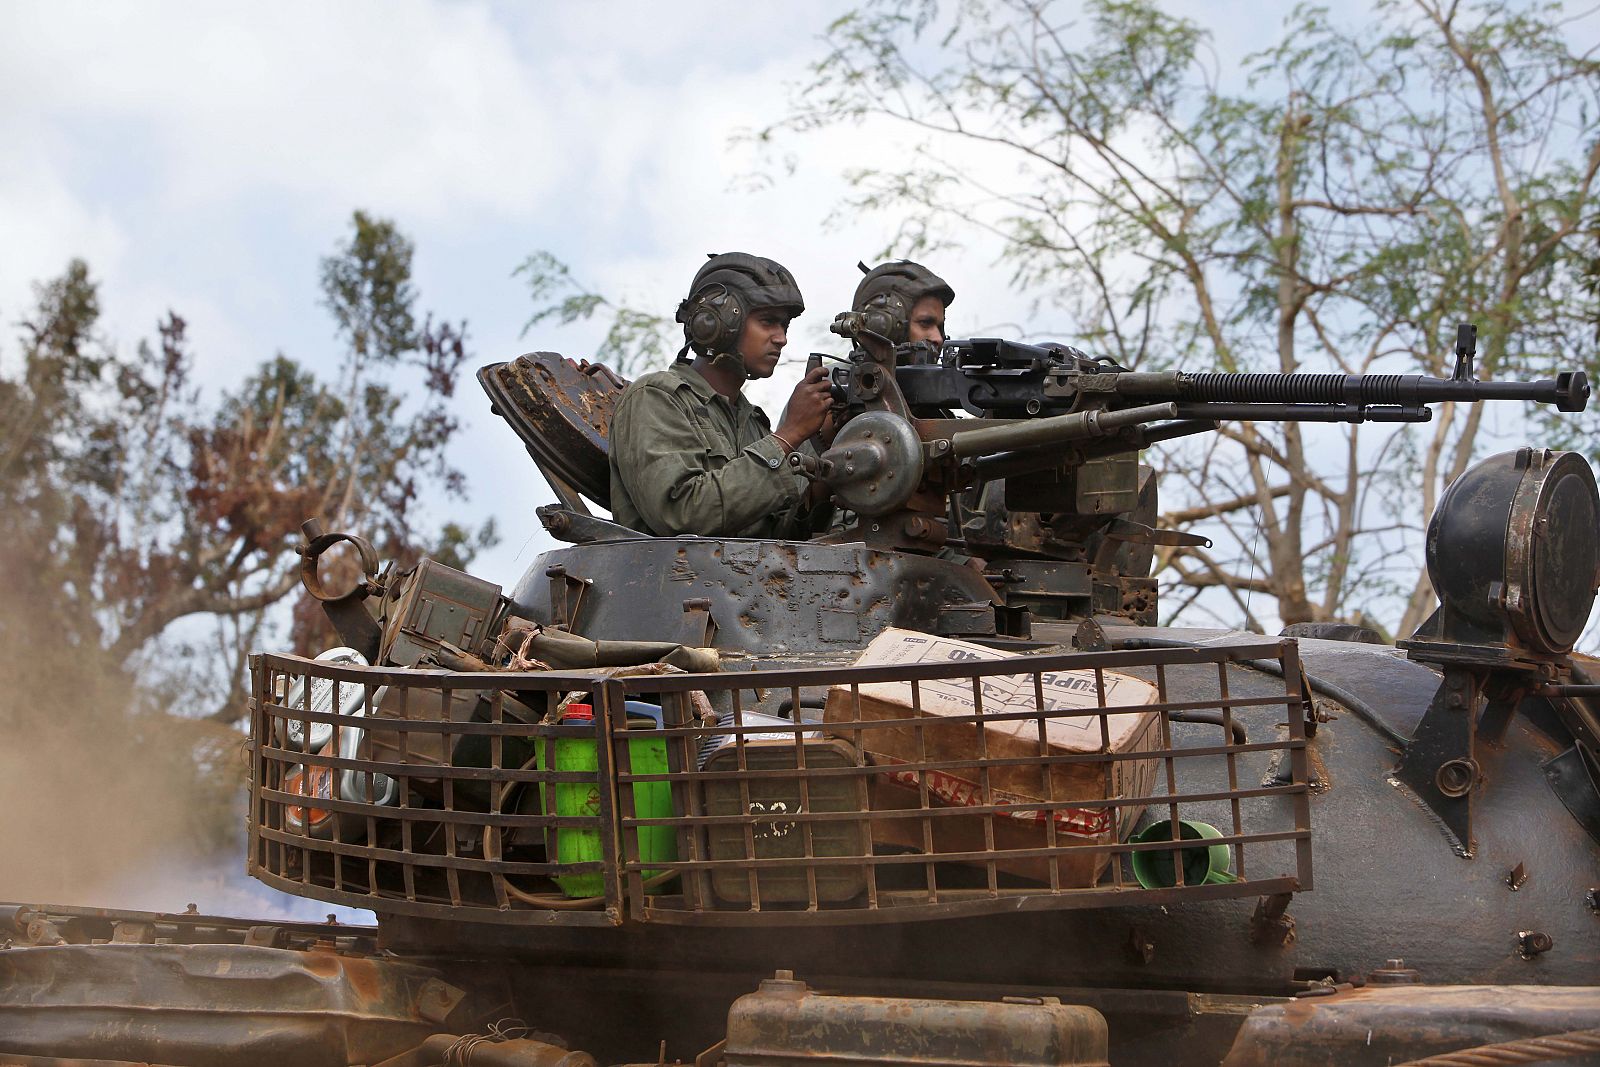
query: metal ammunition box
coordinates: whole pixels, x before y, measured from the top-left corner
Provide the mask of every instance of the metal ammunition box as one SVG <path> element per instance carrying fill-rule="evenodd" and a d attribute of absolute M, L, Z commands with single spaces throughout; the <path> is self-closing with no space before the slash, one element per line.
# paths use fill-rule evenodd
<path fill-rule="evenodd" d="M 415 666 L 424 654 L 436 650 L 443 641 L 476 654 L 492 637 L 505 611 L 499 586 L 425 558 L 410 576 L 388 618 L 383 639 L 384 659 L 397 666 Z"/>
<path fill-rule="evenodd" d="M 807 739 L 801 749 L 791 740 L 759 740 L 724 744 L 707 759 L 706 773 L 734 772 L 705 782 L 705 811 L 710 816 L 772 815 L 752 825 L 713 825 L 707 829 L 709 856 L 714 860 L 794 858 L 795 866 L 716 870 L 711 877 L 712 891 L 721 900 L 740 905 L 807 904 L 813 891 L 818 902 L 846 902 L 865 893 L 865 867 L 818 866 L 809 862 L 814 857 L 865 856 L 871 854 L 865 821 L 795 822 L 785 815 L 830 812 L 864 812 L 867 807 L 866 789 L 861 778 L 807 776 L 801 772 L 858 765 L 856 749 L 843 739 Z"/>

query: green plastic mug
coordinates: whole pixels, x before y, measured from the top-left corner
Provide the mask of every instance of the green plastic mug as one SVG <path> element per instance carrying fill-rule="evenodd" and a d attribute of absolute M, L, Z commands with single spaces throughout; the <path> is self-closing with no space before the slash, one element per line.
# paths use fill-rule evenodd
<path fill-rule="evenodd" d="M 1176 850 L 1181 856 L 1184 886 L 1236 883 L 1237 877 L 1231 873 L 1231 850 L 1227 844 L 1213 844 L 1202 847 L 1188 847 Z M 1177 884 L 1172 849 L 1164 850 L 1144 850 L 1132 852 L 1131 866 L 1136 879 L 1144 889 L 1170 888 Z M 1207 840 L 1220 838 L 1223 834 L 1215 827 L 1205 822 L 1178 820 L 1179 832 L 1181 840 Z M 1152 824 L 1129 839 L 1134 843 L 1172 841 L 1171 820 L 1164 820 Z"/>

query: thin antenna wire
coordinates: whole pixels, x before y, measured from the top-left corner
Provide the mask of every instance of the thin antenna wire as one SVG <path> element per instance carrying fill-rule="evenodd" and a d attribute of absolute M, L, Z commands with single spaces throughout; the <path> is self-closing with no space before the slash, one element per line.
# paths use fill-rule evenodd
<path fill-rule="evenodd" d="M 1262 528 L 1261 516 L 1258 509 L 1255 522 L 1256 532 L 1250 552 L 1250 570 L 1247 579 L 1245 604 L 1244 605 L 1246 613 L 1245 626 L 1249 626 L 1253 617 L 1250 608 L 1251 599 L 1253 592 L 1253 584 L 1257 555 L 1257 548 L 1259 544 Z"/>

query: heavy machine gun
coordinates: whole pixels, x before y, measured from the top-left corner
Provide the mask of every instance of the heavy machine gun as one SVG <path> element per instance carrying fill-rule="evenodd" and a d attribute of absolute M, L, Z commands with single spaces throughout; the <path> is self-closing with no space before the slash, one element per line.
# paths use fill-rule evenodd
<path fill-rule="evenodd" d="M 993 338 L 952 341 L 938 351 L 921 342 L 893 348 L 895 382 L 907 403 L 914 407 L 961 408 L 975 417 L 1046 417 L 1088 409 L 1114 409 L 1162 400 L 1176 403 L 1175 418 L 1342 422 L 1428 422 L 1430 403 L 1520 400 L 1554 404 L 1563 412 L 1583 411 L 1590 393 L 1585 373 L 1577 370 L 1536 382 L 1484 382 L 1474 378 L 1476 327 L 1465 323 L 1458 328 L 1456 370 L 1450 379 L 1394 374 L 1371 375 L 1154 372 L 1132 371 L 1064 344 L 1035 345 Z M 855 312 L 838 316 L 831 329 L 858 342 L 849 364 L 882 364 L 884 341 L 868 335 Z M 876 390 L 859 386 L 850 367 L 841 367 L 831 376 L 845 407 L 869 407 Z"/>
<path fill-rule="evenodd" d="M 1138 465 L 1138 451 L 1158 442 L 1213 431 L 1224 420 L 1291 422 L 1426 422 L 1435 403 L 1516 400 L 1552 404 L 1565 413 L 1584 410 L 1591 390 L 1582 370 L 1535 382 L 1479 381 L 1474 377 L 1475 326 L 1459 327 L 1453 376 L 1154 372 L 1131 370 L 1063 344 L 1034 345 L 992 338 L 951 341 L 936 351 L 926 344 L 895 345 L 866 329 L 858 312 L 838 316 L 831 329 L 855 342 L 849 359 L 830 371 L 838 433 L 815 457 L 797 453 L 791 460 L 796 468 L 825 483 L 836 500 L 857 517 L 836 539 L 910 551 L 938 552 L 955 540 L 995 568 L 1013 559 L 1053 560 L 1087 569 L 1077 586 L 1098 583 L 1117 587 L 1096 598 L 1096 609 L 1139 617 L 1153 610 L 1153 590 L 1147 589 L 1148 553 L 1131 546 L 1208 544 L 1202 537 L 1154 529 L 1155 483 Z M 1068 605 L 1056 597 L 1056 606 L 1075 614 L 1090 605 Z M 1051 579 L 1036 567 L 1026 568 L 1035 580 Z"/>

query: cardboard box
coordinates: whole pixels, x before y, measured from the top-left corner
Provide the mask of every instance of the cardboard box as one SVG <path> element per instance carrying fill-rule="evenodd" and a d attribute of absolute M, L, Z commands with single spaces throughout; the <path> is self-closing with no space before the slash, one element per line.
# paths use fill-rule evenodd
<path fill-rule="evenodd" d="M 1036 759 L 1044 754 L 1148 751 L 1158 746 L 1157 714 L 1141 708 L 1157 699 L 1155 686 L 1124 674 L 1103 670 L 1104 706 L 1131 710 L 1057 718 L 1055 714 L 1100 706 L 1094 671 L 1055 671 L 1042 674 L 996 675 L 980 679 L 964 678 L 918 682 L 915 701 L 911 682 L 861 684 L 858 706 L 848 685 L 831 688 L 823 717 L 832 734 L 860 745 L 874 767 L 904 768 L 873 776 L 870 800 L 873 812 L 904 811 L 908 817 L 871 819 L 874 844 L 927 850 L 924 822 L 931 828 L 934 853 L 989 851 L 984 815 L 920 818 L 922 782 L 926 781 L 929 808 L 1070 802 L 1052 810 L 994 814 L 992 819 L 994 851 L 1049 848 L 1047 821 L 1054 823 L 1056 846 L 1111 843 L 1124 838 L 1140 816 L 1142 805 L 1107 807 L 1096 800 L 1148 796 L 1155 780 L 1156 760 L 1111 760 L 1052 764 L 1031 763 L 916 771 L 913 764 L 966 759 Z M 978 662 L 1021 657 L 972 643 L 893 628 L 878 636 L 855 662 L 861 666 Z M 1110 859 L 1108 852 L 1064 856 L 1059 863 L 1061 886 L 1095 885 Z M 1041 882 L 1050 881 L 1049 859 L 1013 856 L 996 862 L 998 871 Z M 958 720 L 978 713 L 980 696 L 983 715 L 1030 712 L 1045 714 L 984 724 Z M 904 720 L 892 726 L 850 730 L 851 721 Z"/>

